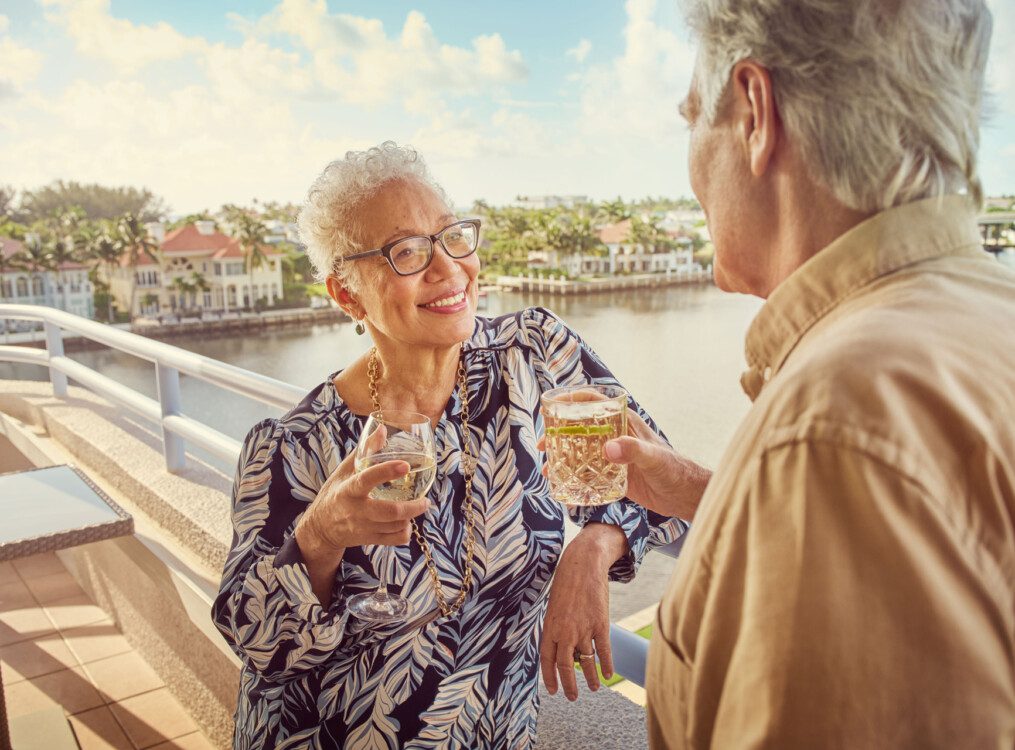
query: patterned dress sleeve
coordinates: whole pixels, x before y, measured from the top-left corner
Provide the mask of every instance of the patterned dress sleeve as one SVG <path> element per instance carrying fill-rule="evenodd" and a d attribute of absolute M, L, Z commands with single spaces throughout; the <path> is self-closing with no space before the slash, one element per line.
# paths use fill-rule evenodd
<path fill-rule="evenodd" d="M 601 359 L 581 337 L 552 312 L 542 308 L 530 308 L 522 313 L 521 325 L 524 339 L 530 350 L 530 360 L 543 391 L 561 386 L 589 384 L 621 385 Z M 626 534 L 630 550 L 629 554 L 615 562 L 610 571 L 610 580 L 625 582 L 632 580 L 647 551 L 674 541 L 688 529 L 686 521 L 657 514 L 624 497 L 613 503 L 596 507 L 571 507 L 568 512 L 572 520 L 581 526 L 594 522 L 616 525 Z M 644 409 L 630 396 L 629 405 L 665 440 L 665 436 Z"/>
<path fill-rule="evenodd" d="M 268 419 L 252 427 L 244 442 L 232 491 L 233 538 L 218 595 L 212 607 L 213 620 L 235 653 L 258 673 L 272 681 L 285 682 L 327 661 L 341 641 L 345 626 L 340 597 L 335 597 L 329 609 L 322 606 L 312 590 L 308 572 L 293 535 L 294 524 L 309 504 L 302 498 L 317 481 L 308 468 L 314 462 L 300 459 L 302 449 L 278 420 Z"/>

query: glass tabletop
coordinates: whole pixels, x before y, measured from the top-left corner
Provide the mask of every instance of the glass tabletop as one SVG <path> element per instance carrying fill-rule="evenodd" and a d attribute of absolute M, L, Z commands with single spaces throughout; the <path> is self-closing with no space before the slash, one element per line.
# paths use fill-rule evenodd
<path fill-rule="evenodd" d="M 68 464 L 0 475 L 0 561 L 133 533 L 133 519 L 78 469 Z"/>

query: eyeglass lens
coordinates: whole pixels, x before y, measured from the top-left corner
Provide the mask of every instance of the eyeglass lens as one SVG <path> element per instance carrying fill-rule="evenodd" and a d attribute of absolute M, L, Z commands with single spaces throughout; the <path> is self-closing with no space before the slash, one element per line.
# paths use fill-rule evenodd
<path fill-rule="evenodd" d="M 399 273 L 408 274 L 418 272 L 427 266 L 433 249 L 428 237 L 409 237 L 391 247 L 390 254 L 391 262 Z M 440 238 L 450 256 L 456 258 L 466 257 L 476 250 L 478 232 L 473 224 L 461 223 L 452 225 L 443 231 Z"/>

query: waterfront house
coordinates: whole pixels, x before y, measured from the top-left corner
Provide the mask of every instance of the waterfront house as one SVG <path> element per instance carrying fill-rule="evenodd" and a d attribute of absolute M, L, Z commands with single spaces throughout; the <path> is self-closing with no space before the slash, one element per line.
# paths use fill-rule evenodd
<path fill-rule="evenodd" d="M 76 262 L 64 262 L 54 269 L 11 268 L 9 262 L 23 250 L 23 242 L 8 238 L 0 238 L 0 251 L 4 259 L 0 266 L 0 290 L 3 302 L 46 305 L 87 318 L 94 318 L 93 286 L 89 279 L 87 266 Z"/>
<path fill-rule="evenodd" d="M 609 273 L 643 273 L 678 272 L 683 268 L 690 269 L 693 263 L 693 252 L 691 240 L 677 242 L 675 249 L 659 248 L 631 241 L 632 219 L 625 220 L 602 227 L 599 232 L 599 238 L 606 247 L 609 254 Z M 673 234 L 670 239 L 677 239 Z"/>
<path fill-rule="evenodd" d="M 528 257 L 529 266 L 561 269 L 570 277 L 613 275 L 619 273 L 685 273 L 694 269 L 693 252 L 693 240 L 687 232 L 679 230 L 665 232 L 675 247 L 656 247 L 633 242 L 631 238 L 631 219 L 619 222 L 599 228 L 598 235 L 602 245 L 599 253 L 565 253 L 552 249 L 531 252 Z"/>
<path fill-rule="evenodd" d="M 136 285 L 132 315 L 158 315 L 182 311 L 225 312 L 258 304 L 273 306 L 282 296 L 282 252 L 266 242 L 261 249 L 266 261 L 250 273 L 240 241 L 217 230 L 214 221 L 194 221 L 167 233 L 159 222 L 148 224 L 149 233 L 158 246 L 157 257 L 141 256 L 133 272 L 125 255 L 110 279 L 111 292 L 120 308 L 126 310 L 130 304 L 132 288 Z"/>

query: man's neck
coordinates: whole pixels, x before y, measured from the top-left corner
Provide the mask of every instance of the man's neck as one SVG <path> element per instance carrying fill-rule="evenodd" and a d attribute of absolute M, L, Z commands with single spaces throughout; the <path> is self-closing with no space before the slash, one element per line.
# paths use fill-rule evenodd
<path fill-rule="evenodd" d="M 839 237 L 874 214 L 852 210 L 831 195 L 828 190 L 807 179 L 785 184 L 785 194 L 779 197 L 777 231 L 773 237 L 773 244 L 765 288 L 758 292 L 759 296 L 767 298 L 775 288 L 812 257 L 821 251 Z"/>

